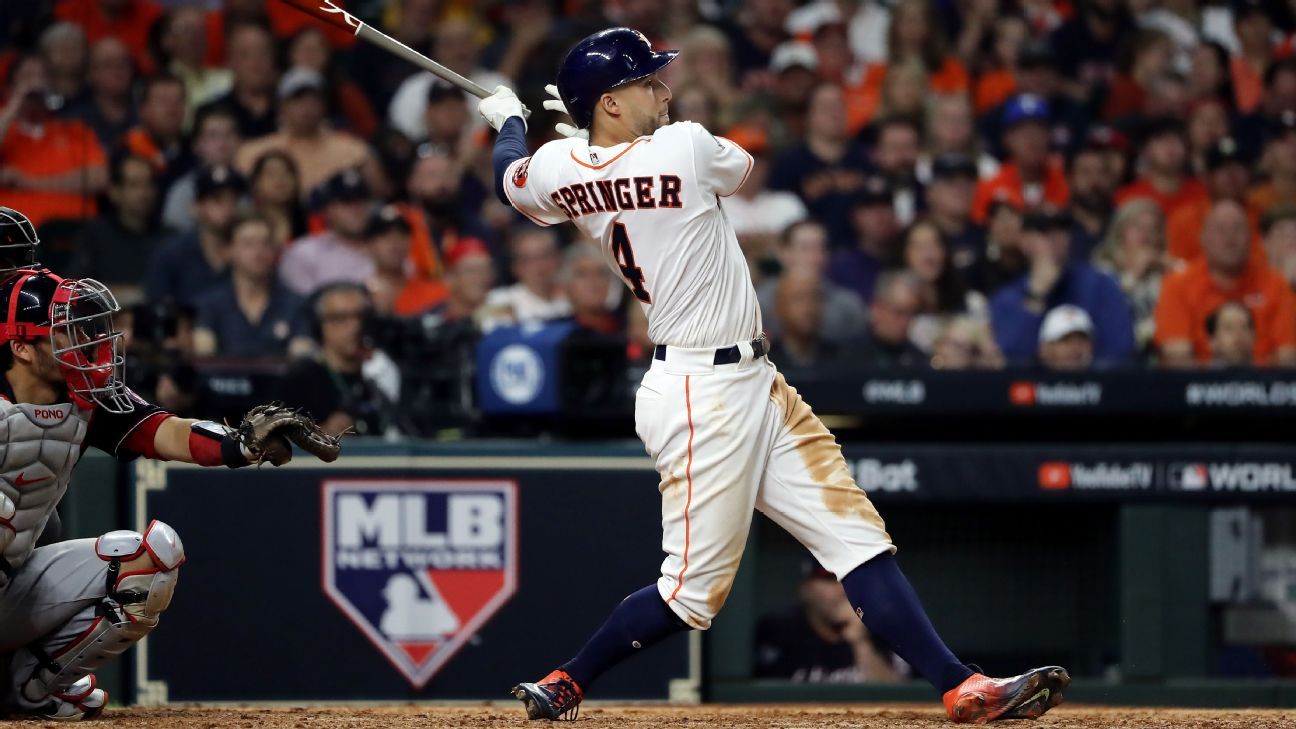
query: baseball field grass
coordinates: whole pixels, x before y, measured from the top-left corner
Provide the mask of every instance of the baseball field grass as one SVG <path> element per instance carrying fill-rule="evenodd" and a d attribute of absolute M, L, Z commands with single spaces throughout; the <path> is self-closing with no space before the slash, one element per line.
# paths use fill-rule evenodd
<path fill-rule="evenodd" d="M 509 702 L 478 705 L 290 706 L 172 706 L 157 708 L 126 708 L 109 711 L 100 721 L 100 725 L 136 729 L 173 729 L 184 727 L 223 729 L 227 727 L 305 729 L 338 727 L 344 729 L 417 727 L 424 729 L 475 727 L 542 729 L 550 724 L 525 721 L 520 706 Z M 583 707 L 576 728 L 644 729 L 666 727 L 717 729 L 724 727 L 759 729 L 895 729 L 903 727 L 950 727 L 939 707 L 931 705 L 725 705 L 681 706 L 594 704 Z M 1161 708 L 1115 708 L 1065 704 L 1034 723 L 1010 722 L 1003 725 L 1017 729 L 1070 729 L 1156 727 L 1198 727 L 1208 729 L 1251 729 L 1296 726 L 1296 710 L 1216 710 Z"/>

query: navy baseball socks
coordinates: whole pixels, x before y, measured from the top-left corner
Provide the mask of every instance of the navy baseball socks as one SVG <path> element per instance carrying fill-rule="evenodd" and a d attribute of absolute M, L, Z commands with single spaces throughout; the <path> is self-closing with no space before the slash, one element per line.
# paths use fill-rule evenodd
<path fill-rule="evenodd" d="M 1038 668 L 1010 678 L 994 679 L 984 676 L 977 667 L 965 665 L 956 658 L 936 633 L 915 592 L 890 553 L 885 553 L 857 567 L 841 580 L 849 599 L 867 628 L 941 692 L 948 717 L 956 723 L 981 723 L 998 719 L 1035 719 L 1063 701 L 1062 691 L 1071 683 L 1066 670 L 1057 666 Z"/>
<path fill-rule="evenodd" d="M 848 598 L 869 631 L 912 666 L 942 694 L 957 686 L 975 673 L 954 656 L 935 631 L 916 593 L 890 553 L 884 553 L 856 567 L 841 580 Z"/>
<path fill-rule="evenodd" d="M 689 627 L 663 602 L 655 583 L 630 594 L 616 607 L 606 621 L 590 638 L 575 657 L 536 683 L 523 683 L 514 687 L 513 695 L 524 703 L 529 719 L 544 719 L 575 718 L 583 693 L 596 678 L 614 665 L 642 649 L 653 645 L 675 633 L 685 631 Z"/>

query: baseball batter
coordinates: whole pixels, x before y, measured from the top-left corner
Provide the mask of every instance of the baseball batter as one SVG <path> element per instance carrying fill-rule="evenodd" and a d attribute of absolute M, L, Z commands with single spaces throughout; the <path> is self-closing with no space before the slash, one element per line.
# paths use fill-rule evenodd
<path fill-rule="evenodd" d="M 287 440 L 312 446 L 323 442 L 301 419 L 292 422 L 259 409 L 237 433 L 211 422 L 181 419 L 141 399 L 122 383 L 121 335 L 111 324 L 118 305 L 106 287 L 90 279 L 63 279 L 47 270 L 15 269 L 9 261 L 33 262 L 36 236 L 25 216 L 0 207 L 0 430 L 0 716 L 69 720 L 92 718 L 102 711 L 108 698 L 91 672 L 152 631 L 171 600 L 185 552 L 181 539 L 169 525 L 154 520 L 142 534 L 124 529 L 97 537 L 35 546 L 51 540 L 47 528 L 82 453 L 90 445 L 122 458 L 144 457 L 234 468 L 265 461 L 280 465 L 292 456 Z M 337 453 L 318 450 L 326 460 Z"/>
<path fill-rule="evenodd" d="M 655 357 L 636 394 L 636 430 L 660 473 L 664 561 L 657 582 L 626 597 L 574 658 L 535 683 L 523 683 L 512 689 L 531 719 L 571 717 L 594 680 L 615 663 L 679 630 L 708 628 L 731 590 L 755 507 L 795 536 L 841 583 L 866 627 L 940 690 L 949 718 L 957 722 L 982 722 L 1002 718 L 1035 718 L 1059 703 L 1070 679 L 1062 667 L 1042 667 L 1008 679 L 992 679 L 958 660 L 940 640 L 893 556 L 895 548 L 875 507 L 853 480 L 834 437 L 769 361 L 756 294 L 722 200 L 742 187 L 753 161 L 742 148 L 694 123 L 669 121 L 670 91 L 657 75 L 679 52 L 654 52 L 642 33 L 617 27 L 586 37 L 566 56 L 546 108 L 568 112 L 576 124 L 557 126 L 567 139 L 550 142 L 528 157 L 522 106 L 513 92 L 504 86 L 480 103 L 479 111 L 499 134 L 493 153 L 497 196 L 540 226 L 570 221 L 599 245 L 608 265 L 620 276 L 647 314 Z"/>

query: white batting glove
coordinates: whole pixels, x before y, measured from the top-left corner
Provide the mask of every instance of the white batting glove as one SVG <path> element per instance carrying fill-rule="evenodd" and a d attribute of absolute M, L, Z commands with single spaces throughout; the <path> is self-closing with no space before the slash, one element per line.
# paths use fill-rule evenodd
<path fill-rule="evenodd" d="M 512 89 L 500 84 L 492 95 L 481 100 L 478 107 L 479 113 L 494 130 L 499 131 L 507 119 L 514 117 L 522 119 L 525 127 L 525 108 Z"/>
<path fill-rule="evenodd" d="M 556 85 L 550 84 L 545 87 L 545 91 L 555 99 L 543 101 L 543 108 L 561 113 L 571 117 L 562 100 Z M 557 132 L 568 138 L 577 137 L 588 140 L 589 136 L 588 130 L 577 128 L 570 124 L 560 122 L 554 125 Z"/>

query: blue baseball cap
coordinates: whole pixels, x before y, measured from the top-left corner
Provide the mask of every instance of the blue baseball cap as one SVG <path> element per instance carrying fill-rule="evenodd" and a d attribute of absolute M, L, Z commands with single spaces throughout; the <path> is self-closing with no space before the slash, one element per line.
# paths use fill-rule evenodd
<path fill-rule="evenodd" d="M 1012 127 L 1025 122 L 1036 122 L 1047 124 L 1051 118 L 1051 112 L 1047 101 L 1041 96 L 1030 94 L 1022 94 L 1014 97 L 1006 104 L 1002 113 L 1002 123 L 1004 127 Z"/>

